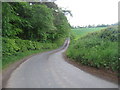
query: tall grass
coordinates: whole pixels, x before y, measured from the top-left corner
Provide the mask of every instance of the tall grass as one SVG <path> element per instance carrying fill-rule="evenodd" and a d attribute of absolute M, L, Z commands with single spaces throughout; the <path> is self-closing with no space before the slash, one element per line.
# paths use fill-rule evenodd
<path fill-rule="evenodd" d="M 118 64 L 118 32 L 117 27 L 111 27 L 107 28 L 98 32 L 91 33 L 86 35 L 87 36 L 81 37 L 79 40 L 75 41 L 77 40 L 72 40 L 72 41 L 67 51 L 67 55 L 68 57 L 73 59 L 74 60 L 83 64 L 86 65 L 98 68 L 103 68 L 110 69 L 114 71 L 117 71 L 120 67 Z"/>

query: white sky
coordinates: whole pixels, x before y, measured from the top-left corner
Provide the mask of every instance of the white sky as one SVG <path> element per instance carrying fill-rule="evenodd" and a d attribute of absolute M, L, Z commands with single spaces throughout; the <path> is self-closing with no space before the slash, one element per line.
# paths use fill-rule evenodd
<path fill-rule="evenodd" d="M 71 11 L 73 15 L 73 17 L 67 16 L 67 17 L 69 21 L 72 26 L 80 26 L 89 25 L 89 24 L 91 25 L 96 24 L 94 25 L 101 24 L 112 24 L 118 22 L 118 3 L 120 0 L 57 0 L 55 3 L 60 7 L 67 8 L 65 9 L 71 10 Z"/>

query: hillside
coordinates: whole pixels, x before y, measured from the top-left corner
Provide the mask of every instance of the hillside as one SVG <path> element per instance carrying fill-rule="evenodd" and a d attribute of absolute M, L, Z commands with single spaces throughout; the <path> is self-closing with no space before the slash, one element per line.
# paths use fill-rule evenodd
<path fill-rule="evenodd" d="M 114 71 L 118 71 L 116 70 L 120 69 L 119 65 L 118 64 L 118 31 L 117 26 L 113 26 L 115 27 L 109 27 L 100 31 L 92 33 L 90 33 L 86 35 L 83 37 L 79 38 L 79 40 L 75 41 L 77 40 L 72 40 L 70 46 L 67 51 L 67 55 L 68 57 L 73 59 L 75 61 L 83 64 L 86 65 L 98 68 L 103 68 L 108 69 Z"/>

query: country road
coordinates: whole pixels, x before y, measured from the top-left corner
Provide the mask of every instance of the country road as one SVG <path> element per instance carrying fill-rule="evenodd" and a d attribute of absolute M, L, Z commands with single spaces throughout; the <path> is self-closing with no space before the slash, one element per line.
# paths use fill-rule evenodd
<path fill-rule="evenodd" d="M 19 66 L 16 70 L 14 70 L 9 79 L 7 83 L 6 88 L 118 88 L 118 85 L 115 84 L 104 80 L 97 77 L 93 76 L 90 74 L 85 72 L 70 64 L 65 61 L 62 54 L 67 48 L 69 44 L 69 40 L 67 40 L 63 47 L 60 48 L 52 51 L 46 52 L 39 54 L 36 55 L 30 58 Z"/>

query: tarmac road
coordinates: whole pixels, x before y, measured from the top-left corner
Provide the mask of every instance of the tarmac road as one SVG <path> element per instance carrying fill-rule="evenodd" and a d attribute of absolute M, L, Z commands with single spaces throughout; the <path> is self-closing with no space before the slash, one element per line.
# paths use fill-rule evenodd
<path fill-rule="evenodd" d="M 69 38 L 61 48 L 51 51 L 42 53 L 34 56 L 30 58 L 19 66 L 11 75 L 7 83 L 6 88 L 118 88 L 118 85 L 115 84 L 104 80 L 100 78 L 94 76 L 81 70 L 74 66 L 70 64 L 65 61 L 62 54 L 67 48 L 69 44 Z"/>

